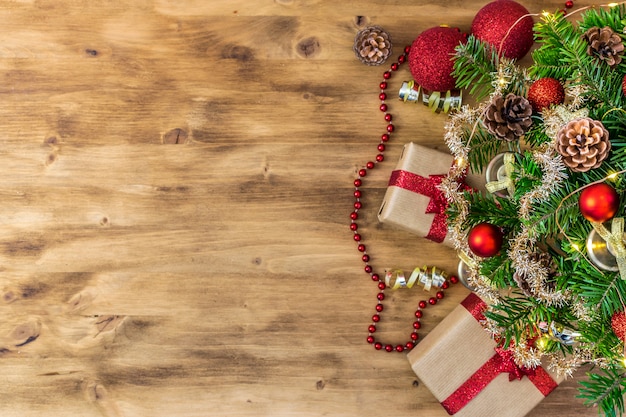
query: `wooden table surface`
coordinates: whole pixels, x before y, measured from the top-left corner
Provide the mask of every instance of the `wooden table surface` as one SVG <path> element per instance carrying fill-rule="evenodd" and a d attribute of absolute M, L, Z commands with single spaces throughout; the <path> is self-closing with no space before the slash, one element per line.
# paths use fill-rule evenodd
<path fill-rule="evenodd" d="M 351 47 L 358 29 L 379 24 L 392 34 L 396 55 L 423 30 L 443 23 L 469 30 L 473 16 L 487 1 L 392 1 L 253 0 L 1 0 L 0 7 L 0 165 L 5 173 L 0 183 L 0 365 L 0 416 L 132 417 L 137 416 L 396 416 L 442 417 L 447 415 L 411 370 L 405 354 L 378 352 L 365 342 L 378 291 L 366 273 L 348 226 L 355 172 L 374 157 L 384 125 L 376 96 L 384 67 L 369 67 L 356 60 Z M 377 223 L 376 215 L 388 178 L 404 143 L 411 141 L 446 151 L 442 138 L 445 115 L 432 115 L 425 106 L 389 101 L 397 131 L 385 152 L 386 160 L 368 175 L 360 223 L 375 268 L 435 265 L 452 272 L 458 264 L 453 250 Z M 410 331 L 413 312 L 422 290 L 388 293 L 379 337 L 402 343 Z M 575 397 L 580 375 L 562 385 L 530 414 L 534 416 L 596 416 Z M 423 336 L 469 292 L 459 285 L 448 291 L 445 299 L 425 314 Z M 528 0 L 524 3 L 531 12 L 560 9 L 565 1 Z M 392 96 L 411 75 L 404 67 L 389 81 Z"/>

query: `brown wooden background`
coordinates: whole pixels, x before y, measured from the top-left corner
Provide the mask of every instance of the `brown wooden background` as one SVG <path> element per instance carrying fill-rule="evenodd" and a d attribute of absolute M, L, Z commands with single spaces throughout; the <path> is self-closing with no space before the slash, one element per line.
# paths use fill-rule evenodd
<path fill-rule="evenodd" d="M 413 374 L 404 354 L 377 352 L 364 342 L 378 291 L 365 273 L 348 226 L 355 172 L 374 155 L 384 126 L 377 96 L 383 68 L 361 65 L 351 50 L 356 31 L 370 24 L 381 25 L 392 34 L 397 54 L 423 30 L 442 23 L 468 30 L 474 15 L 487 1 L 165 0 L 0 0 L 0 225 L 0 416 L 406 416 L 435 417 L 447 415 Z M 442 136 L 445 116 L 431 114 L 425 107 L 389 101 L 397 131 L 382 164 L 367 177 L 365 207 L 359 222 L 375 268 L 436 265 L 453 272 L 457 264 L 453 250 L 378 224 L 375 217 L 388 176 L 408 140 L 445 151 Z M 389 293 L 379 334 L 385 339 L 399 343 L 407 338 L 420 291 Z M 533 416 L 596 415 L 575 398 L 577 381 L 569 380 L 532 412 Z M 457 285 L 440 305 L 426 311 L 424 335 L 468 293 Z M 564 1 L 526 0 L 530 12 L 562 8 Z M 389 82 L 392 96 L 409 74 L 405 67 Z"/>

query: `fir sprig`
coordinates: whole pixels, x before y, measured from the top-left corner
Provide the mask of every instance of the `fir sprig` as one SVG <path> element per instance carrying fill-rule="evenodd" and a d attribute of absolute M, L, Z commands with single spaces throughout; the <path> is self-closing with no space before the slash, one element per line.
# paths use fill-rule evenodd
<path fill-rule="evenodd" d="M 608 369 L 599 371 L 603 373 L 593 373 L 589 374 L 589 381 L 580 381 L 581 389 L 580 387 L 578 398 L 583 398 L 587 406 L 598 406 L 604 413 L 608 417 L 612 417 L 621 416 L 624 411 L 624 394 L 626 394 L 626 380 L 623 368 L 612 367 Z"/>
<path fill-rule="evenodd" d="M 478 101 L 483 99 L 493 91 L 492 80 L 491 74 L 497 70 L 499 63 L 499 58 L 497 52 L 487 44 L 470 35 L 466 43 L 457 46 L 453 74 L 457 81 L 457 87 L 465 89 L 470 88 L 470 94 L 474 95 Z"/>

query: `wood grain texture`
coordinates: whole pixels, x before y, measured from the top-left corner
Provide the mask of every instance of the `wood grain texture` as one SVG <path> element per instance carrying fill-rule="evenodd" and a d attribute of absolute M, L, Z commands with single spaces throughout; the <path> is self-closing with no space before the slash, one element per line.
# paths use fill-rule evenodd
<path fill-rule="evenodd" d="M 363 66 L 351 52 L 356 31 L 371 23 L 391 31 L 397 51 L 433 24 L 447 24 L 467 30 L 475 13 L 488 1 L 396 1 L 384 6 L 375 1 L 237 0 L 102 0 L 0 0 L 0 164 L 5 172 L 0 183 L 0 367 L 0 415 L 5 416 L 133 417 L 138 416 L 398 416 L 442 417 L 447 415 L 411 370 L 404 354 L 381 354 L 365 343 L 366 329 L 374 307 L 376 290 L 363 268 L 348 228 L 354 172 L 374 156 L 383 125 L 376 98 L 383 68 Z M 452 250 L 378 224 L 375 216 L 390 172 L 405 142 L 412 141 L 441 150 L 444 116 L 431 114 L 424 107 L 391 102 L 397 132 L 386 153 L 386 162 L 369 174 L 360 224 L 376 269 L 392 266 L 408 269 L 427 263 L 452 271 L 457 264 Z M 405 340 L 419 292 L 388 293 L 381 338 Z M 574 397 L 582 374 L 563 384 L 530 415 L 534 416 L 595 416 Z M 436 308 L 426 310 L 422 335 L 428 333 L 468 292 L 456 286 Z M 530 12 L 559 9 L 564 1 L 525 1 Z M 390 82 L 394 92 L 409 72 L 404 68 Z"/>

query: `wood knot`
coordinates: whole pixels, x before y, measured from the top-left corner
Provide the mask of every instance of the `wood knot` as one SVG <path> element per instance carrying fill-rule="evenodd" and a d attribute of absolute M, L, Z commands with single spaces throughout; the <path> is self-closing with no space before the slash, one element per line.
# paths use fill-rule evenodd
<path fill-rule="evenodd" d="M 36 340 L 40 335 L 41 327 L 41 323 L 37 320 L 31 320 L 27 322 L 19 325 L 15 327 L 10 336 L 15 342 L 15 347 L 21 347 L 26 345 Z"/>
<path fill-rule="evenodd" d="M 56 161 L 57 157 L 54 153 L 50 153 L 46 159 L 46 165 L 50 165 Z"/>
<path fill-rule="evenodd" d="M 17 300 L 17 297 L 13 291 L 9 290 L 3 294 L 3 299 L 6 304 L 11 303 Z"/>
<path fill-rule="evenodd" d="M 365 16 L 355 16 L 354 19 L 354 23 L 357 28 L 361 28 L 367 26 L 369 22 L 369 18 Z"/>
<path fill-rule="evenodd" d="M 419 386 L 419 382 L 418 380 L 414 380 L 412 384 L 414 386 L 412 387 L 417 387 Z"/>
<path fill-rule="evenodd" d="M 316 389 L 319 390 L 323 390 L 326 384 L 325 383 L 323 380 L 318 380 L 316 384 Z"/>
<path fill-rule="evenodd" d="M 89 288 L 87 288 L 71 297 L 67 302 L 66 311 L 69 313 L 75 313 L 81 311 L 85 309 L 91 305 L 96 296 L 93 291 Z"/>
<path fill-rule="evenodd" d="M 184 129 L 176 128 L 171 130 L 163 135 L 163 144 L 182 144 L 187 143 L 188 135 Z"/>
<path fill-rule="evenodd" d="M 297 51 L 299 55 L 305 58 L 310 58 L 319 53 L 321 49 L 319 40 L 315 36 L 309 37 L 302 40 L 297 44 Z"/>
<path fill-rule="evenodd" d="M 86 55 L 93 57 L 99 56 L 98 55 L 98 51 L 96 49 L 86 48 L 85 51 Z"/>

